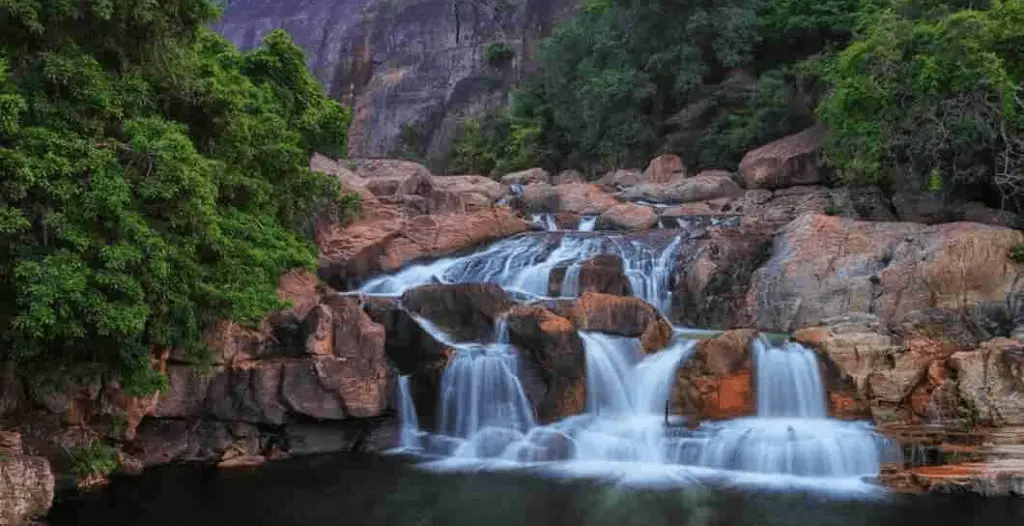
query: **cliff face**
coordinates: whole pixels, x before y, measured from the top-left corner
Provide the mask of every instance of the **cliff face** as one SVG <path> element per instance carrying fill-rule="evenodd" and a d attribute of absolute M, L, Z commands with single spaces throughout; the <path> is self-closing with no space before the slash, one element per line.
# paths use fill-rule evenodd
<path fill-rule="evenodd" d="M 464 117 L 505 105 L 510 87 L 534 66 L 537 45 L 561 21 L 569 17 L 579 0 L 304 0 L 288 2 L 280 0 L 236 0 L 215 28 L 244 50 L 256 46 L 272 29 L 285 28 L 306 51 L 311 69 L 332 95 L 355 108 L 349 144 L 351 157 L 381 157 L 407 149 L 434 159 L 441 157 Z M 508 63 L 491 64 L 486 56 L 489 44 L 507 43 L 516 54 Z"/>

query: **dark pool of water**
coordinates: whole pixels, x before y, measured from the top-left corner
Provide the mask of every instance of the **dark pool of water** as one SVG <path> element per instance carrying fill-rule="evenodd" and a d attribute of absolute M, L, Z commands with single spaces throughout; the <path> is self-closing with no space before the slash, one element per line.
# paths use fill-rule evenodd
<path fill-rule="evenodd" d="M 879 500 L 849 500 L 795 493 L 736 492 L 706 489 L 644 490 L 505 474 L 435 474 L 424 472 L 395 457 L 345 456 L 304 457 L 249 471 L 219 471 L 194 465 L 152 469 L 141 477 L 119 478 L 102 491 L 59 498 L 46 522 L 52 526 L 88 525 L 93 526 L 142 525 L 146 526 L 319 525 L 414 526 L 661 526 L 971 526 L 1021 526 L 1024 522 L 1024 499 L 986 499 L 964 496 L 889 497 Z"/>

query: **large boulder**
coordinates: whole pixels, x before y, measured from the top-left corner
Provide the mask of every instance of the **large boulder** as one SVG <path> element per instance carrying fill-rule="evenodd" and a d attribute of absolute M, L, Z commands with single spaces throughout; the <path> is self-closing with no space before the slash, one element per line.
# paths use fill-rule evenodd
<path fill-rule="evenodd" d="M 650 207 L 629 203 L 624 203 L 609 208 L 598 217 L 597 228 L 604 230 L 614 230 L 629 231 L 646 230 L 657 224 L 658 217 L 655 211 Z"/>
<path fill-rule="evenodd" d="M 543 307 L 535 305 L 519 305 L 510 310 L 508 316 L 511 342 L 526 353 L 526 378 L 525 385 L 528 395 L 535 406 L 540 422 L 547 423 L 575 414 L 582 413 L 585 408 L 586 394 L 586 365 L 583 343 L 572 322 Z"/>
<path fill-rule="evenodd" d="M 320 277 L 337 290 L 344 290 L 375 273 L 395 271 L 408 263 L 418 259 L 439 257 L 528 230 L 529 224 L 504 207 L 463 214 L 408 217 L 396 210 L 382 210 L 375 218 L 359 220 L 345 225 L 335 222 L 319 221 L 315 239 L 320 251 Z"/>
<path fill-rule="evenodd" d="M 522 200 L 526 213 L 540 213 L 584 215 L 598 215 L 619 204 L 618 200 L 603 190 L 601 186 L 583 183 L 568 183 L 555 186 L 544 183 L 530 184 L 524 189 Z"/>
<path fill-rule="evenodd" d="M 540 168 L 533 168 L 531 169 L 507 174 L 501 177 L 501 184 L 506 185 L 510 185 L 514 184 L 525 185 L 540 183 L 550 184 L 552 182 L 550 173 Z"/>
<path fill-rule="evenodd" d="M 654 307 L 639 298 L 587 292 L 574 301 L 563 301 L 558 303 L 558 310 L 571 321 L 579 331 L 594 331 L 623 336 L 640 338 L 642 346 L 646 352 L 653 353 L 668 345 L 672 337 L 672 327 Z"/>
<path fill-rule="evenodd" d="M 736 197 L 743 195 L 743 191 L 728 174 L 704 172 L 696 176 L 662 183 L 642 183 L 627 189 L 618 194 L 618 198 L 627 201 L 636 201 L 640 200 L 664 204 L 674 204 L 708 200 L 726 197 Z"/>
<path fill-rule="evenodd" d="M 31 519 L 44 517 L 51 506 L 54 496 L 55 478 L 48 461 L 44 458 L 25 455 L 22 446 L 21 435 L 15 432 L 0 431 L 0 525 L 16 526 L 29 523 Z"/>
<path fill-rule="evenodd" d="M 717 337 L 697 342 L 692 356 L 680 367 L 669 403 L 669 412 L 683 415 L 693 422 L 709 419 L 730 419 L 756 414 L 756 389 L 753 378 L 752 340 L 756 337 L 755 331 L 749 330 L 728 331 Z"/>
<path fill-rule="evenodd" d="M 665 154 L 651 160 L 642 177 L 643 182 L 660 184 L 672 182 L 686 177 L 685 168 L 682 161 L 677 155 L 671 154 Z"/>
<path fill-rule="evenodd" d="M 775 238 L 771 259 L 754 274 L 747 302 L 757 327 L 764 330 L 787 332 L 803 327 L 820 324 L 822 320 L 849 313 L 873 313 L 887 323 L 901 313 L 934 308 L 954 310 L 973 309 L 985 318 L 1014 319 L 1018 303 L 1020 266 L 1008 258 L 1009 249 L 1024 243 L 1024 233 L 1004 228 L 968 223 L 927 226 L 909 223 L 873 223 L 807 213 L 788 225 Z"/>
<path fill-rule="evenodd" d="M 469 283 L 465 284 L 440 284 L 426 285 L 406 291 L 402 296 L 402 305 L 410 312 L 420 315 L 434 323 L 457 341 L 487 341 L 493 338 L 496 319 L 511 307 L 512 303 L 507 293 L 498 285 L 491 283 Z"/>
<path fill-rule="evenodd" d="M 783 138 L 747 153 L 741 161 L 739 171 L 748 188 L 778 189 L 792 186 L 817 184 L 821 179 L 818 164 L 818 155 L 821 144 L 826 134 L 826 128 L 819 124 L 797 134 Z"/>

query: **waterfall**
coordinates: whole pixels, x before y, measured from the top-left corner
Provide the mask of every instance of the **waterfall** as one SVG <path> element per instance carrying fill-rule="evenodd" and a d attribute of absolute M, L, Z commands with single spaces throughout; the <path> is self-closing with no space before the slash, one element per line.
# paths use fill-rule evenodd
<path fill-rule="evenodd" d="M 703 423 L 694 434 L 677 440 L 670 456 L 678 463 L 738 471 L 821 477 L 849 477 L 870 476 L 878 473 L 886 441 L 864 422 L 845 422 L 827 418 L 826 396 L 819 374 L 817 361 L 813 352 L 796 343 L 773 346 L 763 336 L 752 342 L 757 384 L 758 417 L 742 418 L 729 421 Z"/>
<path fill-rule="evenodd" d="M 672 301 L 672 295 L 670 284 L 677 253 L 682 241 L 682 236 L 677 236 L 659 254 L 647 245 L 634 241 L 616 244 L 622 258 L 626 277 L 629 281 L 634 295 L 646 301 L 657 308 L 661 313 L 666 315 L 670 312 Z"/>
<path fill-rule="evenodd" d="M 535 227 L 537 227 L 549 232 L 559 231 L 559 229 L 554 217 L 552 214 L 533 214 L 531 217 L 531 224 Z"/>
<path fill-rule="evenodd" d="M 629 381 L 632 369 L 640 359 L 641 350 L 636 339 L 610 336 L 599 333 L 589 333 L 581 333 L 586 353 L 587 389 L 587 411 L 593 415 L 606 414 L 624 414 L 630 412 L 631 404 L 629 396 Z"/>
<path fill-rule="evenodd" d="M 798 418 L 827 418 L 826 395 L 819 375 L 818 362 L 814 354 L 795 343 L 790 343 L 780 347 L 773 347 L 763 335 L 753 342 L 754 359 L 756 368 L 757 404 L 758 416 L 765 418 L 793 417 Z"/>
<path fill-rule="evenodd" d="M 401 433 L 400 446 L 406 449 L 420 449 L 421 445 L 419 425 L 414 403 L 409 388 L 409 375 L 399 376 L 398 385 L 399 417 Z"/>
<path fill-rule="evenodd" d="M 578 223 L 577 230 L 581 232 L 591 232 L 595 230 L 596 224 L 599 216 L 581 216 Z"/>

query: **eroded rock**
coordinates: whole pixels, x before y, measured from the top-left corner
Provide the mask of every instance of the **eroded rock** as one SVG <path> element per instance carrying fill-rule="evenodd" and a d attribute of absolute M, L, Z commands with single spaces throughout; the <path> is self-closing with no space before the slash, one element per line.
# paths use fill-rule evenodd
<path fill-rule="evenodd" d="M 753 330 L 728 331 L 716 338 L 698 341 L 692 356 L 680 367 L 670 400 L 670 412 L 686 416 L 688 420 L 697 421 L 708 419 L 731 419 L 756 414 L 756 388 L 753 381 L 751 343 L 756 334 Z"/>
<path fill-rule="evenodd" d="M 493 337 L 496 318 L 511 307 L 512 303 L 507 293 L 498 285 L 491 283 L 469 283 L 465 284 L 447 284 L 427 285 L 408 290 L 402 295 L 402 304 L 409 311 L 424 317 L 436 324 L 458 341 L 490 341 Z"/>
<path fill-rule="evenodd" d="M 639 298 L 586 292 L 573 302 L 559 302 L 558 308 L 572 323 L 580 331 L 594 331 L 629 337 L 640 337 L 643 349 L 649 353 L 656 352 L 668 344 L 672 337 L 672 327 L 655 308 Z"/>
<path fill-rule="evenodd" d="M 610 208 L 599 216 L 597 225 L 599 229 L 630 231 L 645 230 L 654 226 L 657 222 L 658 217 L 654 210 L 648 207 L 630 203 L 623 203 Z"/>
<path fill-rule="evenodd" d="M 619 199 L 630 201 L 636 201 L 640 200 L 664 204 L 674 204 L 709 200 L 726 197 L 736 197 L 743 195 L 743 191 L 728 174 L 719 172 L 702 172 L 701 174 L 690 178 L 678 179 L 663 183 L 640 183 L 617 194 Z"/>
<path fill-rule="evenodd" d="M 25 455 L 22 446 L 21 437 L 17 432 L 0 431 L 0 524 L 16 526 L 27 523 L 32 519 L 45 516 L 53 502 L 55 481 L 49 462 L 44 458 Z"/>

